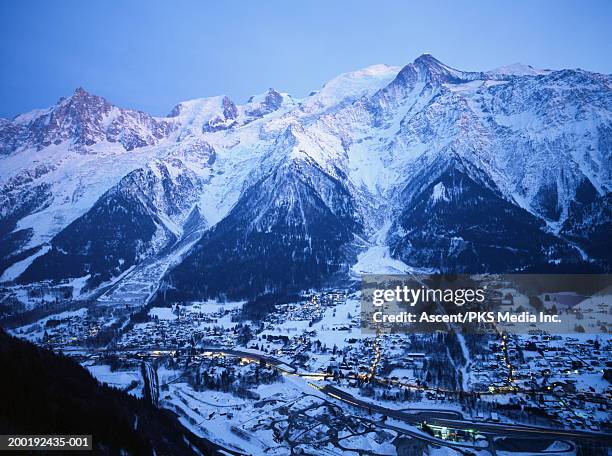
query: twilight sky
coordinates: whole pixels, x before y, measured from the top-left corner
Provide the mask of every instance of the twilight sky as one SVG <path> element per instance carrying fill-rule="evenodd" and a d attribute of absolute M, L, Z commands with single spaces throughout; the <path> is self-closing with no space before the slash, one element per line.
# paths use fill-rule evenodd
<path fill-rule="evenodd" d="M 226 94 L 239 103 L 272 87 L 301 98 L 338 74 L 378 63 L 404 65 L 426 51 L 453 67 L 466 70 L 488 70 L 502 65 L 520 62 L 543 68 L 579 68 L 612 74 L 612 43 L 609 30 L 612 23 L 612 1 L 519 0 L 510 2 L 489 1 L 299 1 L 156 1 L 6 0 L 0 2 L 0 117 L 10 118 L 19 113 L 54 104 L 60 96 L 70 95 L 79 85 L 119 106 L 140 109 L 155 115 L 166 115 L 179 100 Z"/>

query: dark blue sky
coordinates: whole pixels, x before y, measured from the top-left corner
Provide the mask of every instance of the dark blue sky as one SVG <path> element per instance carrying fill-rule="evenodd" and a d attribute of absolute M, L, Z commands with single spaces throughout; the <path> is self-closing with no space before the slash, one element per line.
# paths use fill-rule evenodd
<path fill-rule="evenodd" d="M 511 63 L 521 62 L 547 68 L 580 68 L 612 74 L 612 41 L 609 34 L 612 21 L 612 1 L 447 1 L 263 1 L 43 1 L 5 0 L 0 2 L 0 56 L 1 60 L 0 117 L 10 117 L 33 108 L 49 106 L 80 85 L 120 106 L 142 109 L 156 115 L 165 115 L 179 100 L 225 94 L 240 102 L 271 87 L 302 97 L 337 74 L 377 63 L 404 65 L 426 51 L 449 65 L 465 70 L 484 70 Z"/>

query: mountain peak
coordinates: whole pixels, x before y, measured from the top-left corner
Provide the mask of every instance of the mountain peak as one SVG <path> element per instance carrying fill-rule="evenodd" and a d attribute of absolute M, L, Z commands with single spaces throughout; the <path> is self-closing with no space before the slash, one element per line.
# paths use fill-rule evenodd
<path fill-rule="evenodd" d="M 274 111 L 280 108 L 282 104 L 283 100 L 283 96 L 277 91 L 272 88 L 270 88 L 267 93 L 265 99 L 265 103 L 268 108 L 272 111 Z"/>
<path fill-rule="evenodd" d="M 223 113 L 226 119 L 236 119 L 238 115 L 238 109 L 234 102 L 227 96 L 223 96 L 222 103 Z"/>
<path fill-rule="evenodd" d="M 390 85 L 394 87 L 411 87 L 416 83 L 420 81 L 430 85 L 438 85 L 446 83 L 456 83 L 463 80 L 463 73 L 444 64 L 435 58 L 430 54 L 422 54 L 412 62 L 403 67 L 394 80 Z"/>
<path fill-rule="evenodd" d="M 428 53 L 424 53 L 415 59 L 413 63 L 419 65 L 436 65 L 445 66 L 444 64 L 430 54 Z"/>
<path fill-rule="evenodd" d="M 90 94 L 82 87 L 80 86 L 75 89 L 74 94 L 76 96 L 85 96 Z"/>
<path fill-rule="evenodd" d="M 52 109 L 58 109 L 64 106 L 71 105 L 75 105 L 82 108 L 84 106 L 91 106 L 97 109 L 101 109 L 106 111 L 113 106 L 104 98 L 100 96 L 92 94 L 82 87 L 78 86 L 70 96 L 66 97 L 61 97 Z"/>
<path fill-rule="evenodd" d="M 337 105 L 348 100 L 355 100 L 365 96 L 370 96 L 386 86 L 397 76 L 401 69 L 401 67 L 392 66 L 384 64 L 377 64 L 355 71 L 343 73 L 328 81 L 324 84 L 320 90 L 311 93 L 308 99 L 303 102 L 302 107 L 305 111 L 310 112 L 318 110 L 322 108 Z"/>
<path fill-rule="evenodd" d="M 91 93 L 84 88 L 80 86 L 74 90 L 72 95 L 68 97 L 62 97 L 59 103 L 66 102 L 66 101 L 71 102 L 93 103 L 97 104 L 101 103 L 110 105 L 105 98 Z"/>
<path fill-rule="evenodd" d="M 260 103 L 271 97 L 282 97 L 282 94 L 273 88 L 269 87 L 267 91 L 262 93 L 253 95 L 248 98 L 247 103 L 247 104 Z"/>
<path fill-rule="evenodd" d="M 441 62 L 430 54 L 423 54 L 415 59 L 412 65 L 425 74 L 427 79 L 433 79 L 439 82 L 455 82 L 456 79 L 462 79 L 462 72 L 451 67 Z"/>

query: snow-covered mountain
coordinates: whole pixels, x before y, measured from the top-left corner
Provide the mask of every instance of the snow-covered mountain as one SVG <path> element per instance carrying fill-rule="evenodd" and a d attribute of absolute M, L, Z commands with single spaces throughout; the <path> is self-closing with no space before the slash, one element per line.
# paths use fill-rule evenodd
<path fill-rule="evenodd" d="M 455 271 L 594 270 L 610 270 L 612 163 L 612 76 L 578 70 L 540 70 L 520 63 L 489 71 L 459 71 L 427 54 L 402 68 L 379 65 L 339 76 L 302 100 L 272 89 L 239 105 L 226 96 L 180 102 L 165 119 L 118 107 L 81 89 L 49 109 L 37 110 L 0 123 L 0 267 L 7 294 L 22 287 L 84 279 L 90 291 L 111 281 L 126 280 L 142 263 L 170 257 L 157 279 L 165 300 L 189 300 L 221 296 L 234 298 L 323 286 L 361 271 L 386 272 L 388 268 Z"/>
<path fill-rule="evenodd" d="M 156 119 L 143 112 L 118 108 L 107 102 L 104 98 L 87 93 L 83 88 L 77 88 L 72 96 L 61 100 L 52 108 L 45 110 L 38 110 L 18 116 L 11 122 L 4 121 L 2 126 L 0 153 L 9 153 L 26 148 L 35 148 L 39 150 L 53 144 L 69 143 L 71 148 L 78 150 L 102 141 L 119 143 L 127 150 L 133 149 L 153 144 L 166 137 L 173 129 L 172 123 L 161 119 Z"/>

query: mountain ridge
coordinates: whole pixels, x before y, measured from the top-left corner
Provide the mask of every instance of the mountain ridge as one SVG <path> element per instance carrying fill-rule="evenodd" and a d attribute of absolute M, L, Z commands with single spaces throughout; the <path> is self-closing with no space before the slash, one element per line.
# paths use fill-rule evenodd
<path fill-rule="evenodd" d="M 427 53 L 401 68 L 379 65 L 339 76 L 301 101 L 272 88 L 239 106 L 226 96 L 180 102 L 165 119 L 115 107 L 81 89 L 55 106 L 0 123 L 0 165 L 8 171 L 0 180 L 0 253 L 6 266 L 2 281 L 18 280 L 27 287 L 51 278 L 44 270 L 54 269 L 54 281 L 77 279 L 67 263 L 49 262 L 55 250 L 40 254 L 40 249 L 53 247 L 72 223 L 87 216 L 126 175 L 165 168 L 165 179 L 149 173 L 142 183 L 152 221 L 170 233 L 162 245 L 169 249 L 180 237 L 189 215 L 198 207 L 196 220 L 203 224 L 201 239 L 168 271 L 160 286 L 168 291 L 178 282 L 177 270 L 193 277 L 180 285 L 196 291 L 197 269 L 226 271 L 231 261 L 219 252 L 237 251 L 255 260 L 265 254 L 264 244 L 280 242 L 275 254 L 244 277 L 243 282 L 260 284 L 241 291 L 247 295 L 288 288 L 299 290 L 328 283 L 339 274 L 347 275 L 359 252 L 381 242 L 371 238 L 390 220 L 390 230 L 384 240 L 394 258 L 416 268 L 460 271 L 475 268 L 487 272 L 512 272 L 542 264 L 566 263 L 580 269 L 584 260 L 602 270 L 610 270 L 609 258 L 596 252 L 610 230 L 609 195 L 612 189 L 612 77 L 580 70 L 542 70 L 516 65 L 489 71 L 462 71 L 449 67 Z M 508 261 L 496 262 L 493 251 L 517 249 L 499 238 L 495 249 L 478 252 L 487 234 L 470 232 L 471 260 L 455 255 L 458 241 L 448 244 L 463 228 L 452 223 L 453 218 L 467 218 L 500 233 L 516 221 L 515 234 L 527 229 L 534 243 L 524 243 Z M 156 255 L 160 248 L 141 251 L 143 257 L 122 252 L 110 229 L 97 255 L 113 257 L 127 268 Z M 192 293 L 189 300 L 239 294 L 228 283 L 214 292 Z M 85 238 L 94 236 L 101 214 L 79 228 Z M 432 231 L 424 217 L 416 224 L 415 211 L 428 211 L 440 228 Z M 103 281 L 88 281 L 90 290 L 126 270 L 119 267 L 113 274 L 102 270 Z M 108 227 L 126 225 L 111 210 L 103 218 Z M 295 271 L 284 278 L 265 265 L 276 260 L 280 270 Z M 152 242 L 135 227 L 133 242 Z M 316 239 L 303 243 L 316 224 Z M 585 220 L 591 220 L 598 226 L 585 230 Z M 456 259 L 441 266 L 440 256 Z M 502 206 L 510 218 L 495 210 Z M 311 277 L 301 282 L 295 274 Z M 264 242 L 268 227 L 273 235 Z M 169 214 L 168 207 L 181 207 Z"/>

